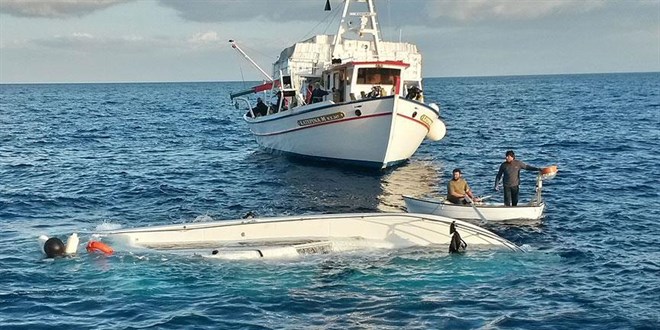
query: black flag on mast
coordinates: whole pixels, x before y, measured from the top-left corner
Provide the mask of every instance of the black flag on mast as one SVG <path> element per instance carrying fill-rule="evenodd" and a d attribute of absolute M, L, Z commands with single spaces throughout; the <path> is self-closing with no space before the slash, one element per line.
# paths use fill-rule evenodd
<path fill-rule="evenodd" d="M 324 11 L 331 11 L 330 0 L 326 0 L 325 8 Z"/>

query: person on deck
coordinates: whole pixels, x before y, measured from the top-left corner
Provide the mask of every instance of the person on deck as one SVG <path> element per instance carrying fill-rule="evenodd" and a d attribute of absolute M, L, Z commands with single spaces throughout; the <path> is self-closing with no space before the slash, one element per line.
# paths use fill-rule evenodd
<path fill-rule="evenodd" d="M 525 164 L 521 161 L 515 159 L 515 154 L 512 149 L 505 152 L 505 161 L 500 166 L 497 174 L 495 180 L 494 190 L 498 191 L 499 189 L 498 185 L 501 178 L 503 178 L 504 196 L 504 204 L 507 206 L 517 206 L 518 202 L 519 187 L 520 181 L 520 173 L 521 169 L 536 171 L 540 171 L 539 168 Z"/>
<path fill-rule="evenodd" d="M 315 103 L 322 102 L 324 97 L 325 96 L 329 94 L 329 92 L 322 89 L 321 90 L 321 86 L 319 82 L 317 82 L 314 89 L 312 93 L 312 103 Z"/>
<path fill-rule="evenodd" d="M 257 103 L 255 107 L 252 110 L 255 116 L 255 117 L 264 116 L 268 113 L 268 107 L 263 101 L 260 97 L 258 98 L 257 99 Z"/>
<path fill-rule="evenodd" d="M 464 196 L 467 196 L 474 201 L 478 199 L 474 197 L 470 188 L 466 180 L 461 176 L 462 172 L 458 167 L 452 171 L 452 180 L 450 180 L 447 186 L 447 195 L 446 199 L 451 202 L 455 204 L 468 204 Z"/>
<path fill-rule="evenodd" d="M 416 86 L 413 86 L 409 88 L 408 87 L 407 94 L 405 97 L 407 99 L 415 100 L 417 101 L 421 101 L 422 94 L 423 92 L 420 88 Z"/>
<path fill-rule="evenodd" d="M 277 94 L 277 99 L 275 104 L 273 104 L 273 113 L 276 113 L 280 111 L 288 110 L 289 106 L 289 102 L 287 98 L 282 99 L 283 95 L 283 91 L 278 91 Z M 280 108 L 280 103 L 282 103 L 282 106 L 280 110 L 279 106 Z"/>
<path fill-rule="evenodd" d="M 312 102 L 312 96 L 314 88 L 313 84 L 309 83 L 307 87 L 305 93 L 305 103 L 307 104 L 311 104 Z"/>

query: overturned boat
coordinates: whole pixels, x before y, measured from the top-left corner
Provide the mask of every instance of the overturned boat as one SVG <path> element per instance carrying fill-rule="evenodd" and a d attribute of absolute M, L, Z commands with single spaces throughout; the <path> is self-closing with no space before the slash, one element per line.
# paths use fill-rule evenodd
<path fill-rule="evenodd" d="M 243 117 L 260 146 L 275 153 L 381 169 L 400 164 L 412 156 L 425 138 L 436 141 L 444 137 L 446 128 L 440 117 L 439 106 L 433 103 L 425 103 L 422 87 L 422 57 L 414 44 L 382 41 L 373 0 L 346 0 L 336 35 L 318 35 L 295 44 L 283 50 L 273 65 L 272 76 L 266 73 L 231 39 L 231 46 L 252 63 L 267 79 L 262 85 L 229 94 L 236 107 L 248 110 Z M 247 96 L 261 92 L 273 101 L 270 106 L 260 100 L 256 103 Z"/>
<path fill-rule="evenodd" d="M 516 206 L 507 206 L 502 203 L 482 202 L 476 202 L 464 204 L 455 204 L 445 199 L 438 199 L 407 196 L 403 196 L 407 211 L 413 213 L 432 214 L 452 218 L 464 220 L 483 220 L 497 222 L 504 222 L 520 220 L 539 220 L 542 216 L 546 205 L 542 198 L 542 194 L 543 180 L 551 179 L 557 174 L 557 165 L 547 167 L 543 168 L 537 176 L 536 183 L 536 193 L 530 202 Z"/>
<path fill-rule="evenodd" d="M 444 249 L 451 245 L 452 240 L 461 239 L 466 245 L 468 250 L 499 249 L 520 252 L 520 248 L 513 243 L 487 230 L 473 224 L 440 216 L 402 213 L 365 213 L 363 214 L 348 214 L 318 215 L 244 219 L 136 228 L 98 233 L 99 237 L 115 247 L 136 247 L 200 255 L 204 257 L 228 259 L 289 258 L 309 254 L 341 252 L 370 249 L 397 249 L 418 246 L 440 246 Z"/>

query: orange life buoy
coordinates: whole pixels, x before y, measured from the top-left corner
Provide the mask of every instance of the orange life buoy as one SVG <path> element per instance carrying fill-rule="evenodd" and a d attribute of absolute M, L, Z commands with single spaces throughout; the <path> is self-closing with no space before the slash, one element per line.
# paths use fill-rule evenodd
<path fill-rule="evenodd" d="M 553 165 L 541 169 L 541 174 L 544 175 L 553 174 L 557 172 L 558 171 L 557 166 L 558 165 Z"/>
<path fill-rule="evenodd" d="M 114 251 L 111 247 L 106 244 L 103 243 L 98 241 L 89 241 L 86 247 L 86 250 L 90 253 L 98 251 L 108 255 L 112 254 Z"/>

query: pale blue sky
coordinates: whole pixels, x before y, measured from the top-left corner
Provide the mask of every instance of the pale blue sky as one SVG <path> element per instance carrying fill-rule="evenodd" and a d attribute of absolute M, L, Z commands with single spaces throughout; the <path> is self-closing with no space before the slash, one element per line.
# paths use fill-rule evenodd
<path fill-rule="evenodd" d="M 261 76 L 229 47 L 227 40 L 235 39 L 267 72 L 282 49 L 301 39 L 320 33 L 335 34 L 341 0 L 331 0 L 334 12 L 323 12 L 325 0 L 62 0 L 0 0 L 0 83 L 176 81 L 260 80 Z M 417 44 L 424 58 L 423 76 L 430 77 L 660 71 L 660 0 L 599 1 L 586 0 L 379 0 L 377 5 L 383 36 L 386 40 L 397 40 L 401 31 L 402 40 Z"/>

